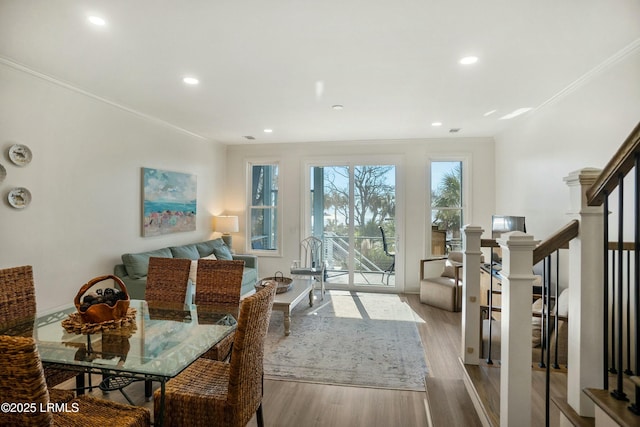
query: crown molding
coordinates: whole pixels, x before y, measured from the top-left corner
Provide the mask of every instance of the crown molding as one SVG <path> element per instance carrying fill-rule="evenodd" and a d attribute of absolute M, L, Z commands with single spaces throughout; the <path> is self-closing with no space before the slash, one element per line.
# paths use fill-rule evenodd
<path fill-rule="evenodd" d="M 0 63 L 17 70 L 72 91 L 127 112 L 143 119 L 175 130 L 204 141 L 213 141 L 201 135 L 151 115 L 142 112 L 114 101 L 108 99 L 58 79 L 54 77 L 32 69 L 0 55 Z"/>

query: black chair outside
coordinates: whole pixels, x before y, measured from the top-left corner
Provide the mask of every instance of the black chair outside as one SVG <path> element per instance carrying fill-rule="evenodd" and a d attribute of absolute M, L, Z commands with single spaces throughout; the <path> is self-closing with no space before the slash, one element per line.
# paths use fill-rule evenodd
<path fill-rule="evenodd" d="M 389 278 L 391 274 L 394 274 L 395 270 L 395 251 L 389 251 L 389 247 L 386 238 L 384 230 L 382 226 L 378 226 L 381 233 L 384 253 L 393 260 L 392 261 L 391 264 L 383 271 L 382 276 L 382 280 L 384 284 L 384 279 L 386 273 L 387 279 L 386 283 L 389 285 Z"/>

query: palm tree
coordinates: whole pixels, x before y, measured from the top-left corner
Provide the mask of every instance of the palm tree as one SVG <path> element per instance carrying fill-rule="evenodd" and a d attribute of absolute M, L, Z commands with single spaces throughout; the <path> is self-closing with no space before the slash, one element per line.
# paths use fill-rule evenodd
<path fill-rule="evenodd" d="M 461 211 L 462 191 L 461 182 L 462 184 L 462 172 L 461 163 L 459 163 L 450 171 L 445 173 L 436 190 L 432 192 L 433 224 L 438 226 L 438 229 L 451 231 L 454 238 L 459 237 L 462 223 Z"/>

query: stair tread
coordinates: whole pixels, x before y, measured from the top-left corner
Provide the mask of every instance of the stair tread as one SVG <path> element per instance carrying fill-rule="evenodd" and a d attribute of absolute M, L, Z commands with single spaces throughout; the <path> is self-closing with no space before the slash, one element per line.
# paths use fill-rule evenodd
<path fill-rule="evenodd" d="M 610 392 L 608 390 L 588 388 L 584 390 L 585 394 L 591 398 L 595 403 L 599 407 L 611 418 L 619 425 L 625 427 L 637 426 L 640 422 L 640 417 L 629 410 L 630 402 L 618 400 L 611 396 Z"/>
<path fill-rule="evenodd" d="M 562 398 L 556 397 L 551 397 L 552 402 L 556 405 L 562 414 L 570 421 L 573 426 L 580 427 L 595 427 L 595 417 L 585 417 L 581 416 L 568 404 L 567 400 Z"/>

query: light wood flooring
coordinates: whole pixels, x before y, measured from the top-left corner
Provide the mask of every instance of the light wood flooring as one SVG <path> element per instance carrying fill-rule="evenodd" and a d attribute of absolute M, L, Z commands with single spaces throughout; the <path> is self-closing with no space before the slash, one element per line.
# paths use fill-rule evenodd
<path fill-rule="evenodd" d="M 358 426 L 377 427 L 400 426 L 404 427 L 421 426 L 449 427 L 464 426 L 472 427 L 481 426 L 463 382 L 463 370 L 458 360 L 460 341 L 460 313 L 450 313 L 420 303 L 418 295 L 406 295 L 407 302 L 425 322 L 417 325 L 423 344 L 428 368 L 426 392 L 400 391 L 358 387 L 326 385 L 287 381 L 266 380 L 263 403 L 265 422 L 266 426 L 288 427 L 311 426 Z M 143 382 L 130 385 L 126 390 L 135 403 L 153 410 L 153 403 L 145 402 Z M 117 390 L 105 395 L 99 390 L 94 390 L 96 396 L 126 403 L 124 398 Z M 64 388 L 73 388 L 73 381 L 63 384 Z M 255 416 L 248 425 L 256 426 Z M 95 376 L 94 384 L 100 380 Z M 425 405 L 429 399 L 429 408 Z"/>

